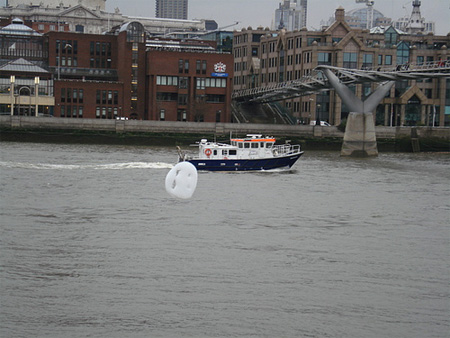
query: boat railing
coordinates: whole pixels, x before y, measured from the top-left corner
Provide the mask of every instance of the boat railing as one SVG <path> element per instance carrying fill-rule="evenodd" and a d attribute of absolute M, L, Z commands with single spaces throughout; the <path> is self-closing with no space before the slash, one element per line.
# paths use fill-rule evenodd
<path fill-rule="evenodd" d="M 284 145 L 277 145 L 273 146 L 272 150 L 275 156 L 284 156 L 292 154 L 295 154 L 300 152 L 300 145 L 282 144 Z"/>

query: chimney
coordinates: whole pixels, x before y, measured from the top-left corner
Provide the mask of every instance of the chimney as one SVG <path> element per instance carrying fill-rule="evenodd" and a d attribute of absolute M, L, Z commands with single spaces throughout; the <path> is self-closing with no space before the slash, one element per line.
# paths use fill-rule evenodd
<path fill-rule="evenodd" d="M 335 20 L 340 22 L 345 20 L 345 10 L 342 6 L 338 6 L 340 7 L 336 9 L 335 14 Z"/>

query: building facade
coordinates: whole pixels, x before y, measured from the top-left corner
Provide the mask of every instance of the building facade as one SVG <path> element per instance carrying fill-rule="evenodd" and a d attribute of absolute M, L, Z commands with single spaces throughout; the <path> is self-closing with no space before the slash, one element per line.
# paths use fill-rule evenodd
<path fill-rule="evenodd" d="M 61 3 L 68 7 L 74 7 L 78 5 L 82 5 L 94 9 L 105 10 L 106 0 L 63 0 L 65 1 L 57 0 L 27 0 L 26 2 L 22 0 L 6 0 L 6 7 L 17 7 L 22 6 L 25 4 L 31 6 L 37 7 L 38 6 L 53 7 L 55 8 L 61 5 Z"/>
<path fill-rule="evenodd" d="M 150 42 L 147 54 L 147 59 L 148 103 L 148 119 L 156 120 L 211 122 L 231 122 L 231 101 L 233 74 L 233 54 L 217 52 L 207 43 L 175 41 L 167 41 L 155 40 Z"/>
<path fill-rule="evenodd" d="M 155 12 L 157 18 L 162 18 L 181 19 L 186 20 L 188 16 L 188 0 L 156 0 L 156 8 Z"/>
<path fill-rule="evenodd" d="M 130 22 L 115 28 L 104 34 L 84 34 L 69 32 L 50 32 L 46 34 L 37 33 L 22 23 L 17 22 L 0 30 L 1 47 L 0 62 L 0 113 L 10 115 L 49 115 L 61 118 L 86 118 L 109 119 L 121 118 L 146 120 L 230 122 L 233 59 L 231 54 L 217 52 L 215 42 L 171 40 L 147 37 L 144 27 L 138 22 Z"/>
<path fill-rule="evenodd" d="M 161 36 L 175 32 L 189 31 L 204 32 L 207 30 L 206 26 L 212 24 L 211 20 L 196 20 L 157 18 L 128 16 L 121 13 L 119 8 L 116 8 L 113 13 L 106 12 L 100 4 L 105 0 L 91 0 L 81 1 L 76 0 L 71 2 L 63 1 L 55 1 L 26 4 L 6 4 L 8 5 L 0 8 L 0 26 L 5 26 L 11 23 L 13 19 L 18 18 L 22 19 L 26 25 L 40 33 L 46 33 L 50 31 L 57 31 L 74 32 L 92 34 L 101 34 L 127 22 L 134 21 L 139 21 L 150 35 Z"/>
<path fill-rule="evenodd" d="M 335 14 L 335 23 L 321 31 L 309 31 L 305 30 L 290 32 L 283 30 L 277 32 L 257 30 L 245 30 L 235 33 L 234 39 L 235 73 L 235 90 L 251 88 L 299 79 L 313 74 L 315 68 L 319 65 L 327 65 L 346 68 L 365 69 L 379 69 L 395 70 L 397 66 L 408 63 L 420 65 L 424 63 L 450 59 L 447 47 L 450 42 L 450 36 L 420 35 L 404 34 L 392 27 L 371 31 L 351 28 L 345 20 L 345 12 L 343 8 L 338 8 Z M 450 125 L 450 106 L 449 79 L 432 79 L 423 81 L 413 80 L 397 82 L 388 96 L 379 105 L 375 115 L 377 125 L 393 126 L 412 125 L 423 125 L 446 126 Z M 283 103 L 302 124 L 318 118 L 337 126 L 347 117 L 349 110 L 333 90 L 323 93 L 286 100 Z M 373 83 L 355 85 L 352 89 L 360 97 L 365 99 L 379 84 Z M 249 51 L 255 52 L 250 61 Z M 259 43 L 252 42 L 259 39 Z"/>

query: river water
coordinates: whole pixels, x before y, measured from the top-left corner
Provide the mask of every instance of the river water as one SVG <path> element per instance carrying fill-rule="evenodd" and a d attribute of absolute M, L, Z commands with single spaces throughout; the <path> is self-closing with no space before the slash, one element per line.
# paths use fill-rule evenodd
<path fill-rule="evenodd" d="M 290 171 L 247 173 L 200 173 L 195 195 L 189 200 L 174 199 L 165 192 L 164 178 L 178 157 L 174 149 L 123 146 L 16 143 L 2 142 L 1 147 L 0 170 L 1 225 L 0 230 L 0 337 L 378 337 L 450 337 L 450 154 L 383 154 L 371 159 L 342 159 L 337 152 L 307 152 Z"/>

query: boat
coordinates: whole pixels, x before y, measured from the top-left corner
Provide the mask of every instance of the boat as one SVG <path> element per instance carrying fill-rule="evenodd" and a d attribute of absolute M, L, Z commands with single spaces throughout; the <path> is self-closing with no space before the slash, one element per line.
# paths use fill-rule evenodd
<path fill-rule="evenodd" d="M 243 138 L 230 138 L 230 144 L 215 142 L 211 142 L 206 139 L 202 139 L 198 144 L 198 156 L 194 157 L 186 155 L 178 146 L 179 161 L 185 161 L 189 162 L 195 166 L 197 170 L 212 171 L 254 171 L 269 170 L 283 168 L 291 168 L 304 152 L 301 150 L 300 145 L 292 145 L 288 143 L 280 145 L 275 145 L 276 139 L 273 137 L 264 136 L 257 134 L 248 134 Z"/>

